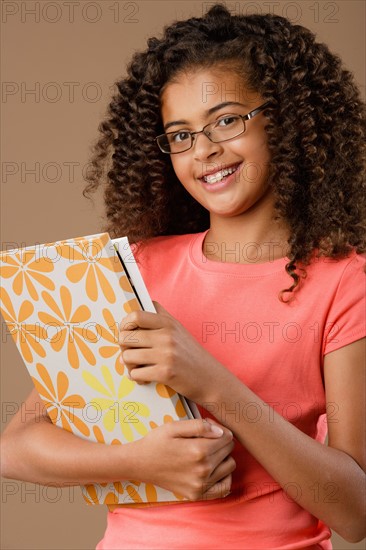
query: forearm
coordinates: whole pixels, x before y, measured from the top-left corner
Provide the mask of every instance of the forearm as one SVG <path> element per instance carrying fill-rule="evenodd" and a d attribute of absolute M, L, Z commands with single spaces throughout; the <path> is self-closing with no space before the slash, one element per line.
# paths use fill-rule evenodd
<path fill-rule="evenodd" d="M 2 474 L 6 477 L 44 484 L 76 485 L 97 482 L 136 480 L 158 486 L 179 494 L 191 500 L 220 498 L 229 492 L 231 484 L 231 474 L 235 468 L 235 462 L 230 456 L 234 445 L 232 433 L 224 428 L 219 430 L 211 423 L 200 420 L 184 420 L 164 424 L 150 431 L 143 437 L 135 441 L 121 445 L 105 445 L 84 440 L 51 424 L 45 416 L 28 422 L 23 427 L 18 422 L 8 427 L 2 440 Z"/>
<path fill-rule="evenodd" d="M 106 445 L 86 440 L 79 437 L 54 425 L 46 418 L 42 417 L 29 422 L 8 434 L 6 429 L 1 444 L 1 461 L 2 473 L 4 477 L 43 484 L 54 483 L 59 483 L 63 485 L 81 485 L 93 482 L 104 482 L 128 479 L 136 479 L 137 473 L 133 467 L 133 455 L 136 445 L 132 443 L 124 445 Z"/>
<path fill-rule="evenodd" d="M 200 404 L 213 412 L 218 421 L 227 426 L 234 434 L 237 439 L 262 465 L 282 487 L 286 488 L 289 496 L 295 499 L 297 503 L 349 540 L 362 538 L 364 507 L 364 499 L 365 475 L 362 469 L 351 456 L 339 450 L 325 446 L 309 437 L 273 410 L 269 413 L 269 406 L 244 385 L 239 383 L 237 379 L 230 375 L 216 385 Z M 229 413 L 239 405 L 241 409 L 239 423 L 235 414 Z M 255 422 L 248 411 L 253 411 L 255 407 L 256 413 Z"/>

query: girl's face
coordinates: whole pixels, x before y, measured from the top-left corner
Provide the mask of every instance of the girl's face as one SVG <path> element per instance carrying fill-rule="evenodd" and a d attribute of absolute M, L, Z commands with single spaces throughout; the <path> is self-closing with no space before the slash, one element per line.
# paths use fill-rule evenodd
<path fill-rule="evenodd" d="M 267 184 L 270 157 L 265 129 L 266 119 L 262 112 L 246 122 L 246 132 L 227 141 L 216 143 L 211 142 L 204 133 L 196 135 L 192 148 L 184 152 L 171 155 L 171 161 L 177 177 L 189 193 L 204 207 L 209 210 L 212 222 L 214 216 L 225 217 L 239 216 L 255 208 L 267 213 L 273 210 L 273 195 Z M 234 71 L 215 69 L 204 69 L 183 73 L 167 85 L 162 94 L 161 113 L 165 132 L 200 131 L 206 125 L 231 114 L 245 115 L 265 102 L 257 93 L 249 91 L 242 80 Z M 220 172 L 228 168 L 235 171 L 231 174 Z M 225 119 L 221 124 L 226 125 Z"/>

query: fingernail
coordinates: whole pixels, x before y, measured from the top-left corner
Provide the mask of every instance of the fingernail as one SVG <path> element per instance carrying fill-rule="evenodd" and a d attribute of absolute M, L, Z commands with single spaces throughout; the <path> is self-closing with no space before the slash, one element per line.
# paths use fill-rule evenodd
<path fill-rule="evenodd" d="M 211 431 L 216 434 L 222 436 L 224 432 L 223 429 L 215 425 L 211 424 Z"/>

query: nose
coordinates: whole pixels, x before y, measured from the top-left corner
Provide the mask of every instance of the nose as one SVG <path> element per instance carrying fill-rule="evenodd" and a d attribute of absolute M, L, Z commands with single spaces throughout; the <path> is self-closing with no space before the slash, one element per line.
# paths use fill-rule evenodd
<path fill-rule="evenodd" d="M 203 132 L 200 132 L 194 135 L 192 148 L 194 152 L 194 158 L 197 160 L 204 160 L 208 158 L 212 158 L 221 152 L 222 146 L 220 143 L 215 143 L 210 140 Z"/>

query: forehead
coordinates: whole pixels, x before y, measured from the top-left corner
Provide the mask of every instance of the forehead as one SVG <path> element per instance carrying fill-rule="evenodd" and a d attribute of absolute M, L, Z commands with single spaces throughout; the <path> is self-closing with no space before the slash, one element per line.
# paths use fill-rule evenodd
<path fill-rule="evenodd" d="M 192 117 L 205 118 L 205 111 L 216 105 L 226 102 L 237 102 L 241 104 L 250 111 L 257 105 L 260 100 L 259 94 L 248 88 L 243 77 L 239 76 L 236 71 L 214 68 L 216 69 L 200 69 L 183 72 L 178 75 L 171 82 L 167 84 L 161 96 L 161 113 L 164 123 L 168 122 L 171 118 L 183 118 L 187 119 Z"/>

